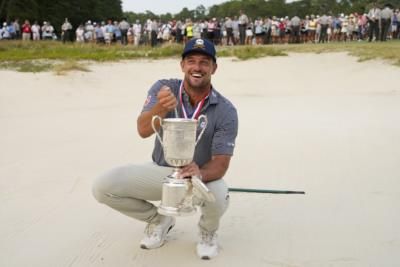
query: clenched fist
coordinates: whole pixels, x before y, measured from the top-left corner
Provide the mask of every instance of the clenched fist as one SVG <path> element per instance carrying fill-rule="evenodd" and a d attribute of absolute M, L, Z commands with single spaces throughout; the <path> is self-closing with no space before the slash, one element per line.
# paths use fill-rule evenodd
<path fill-rule="evenodd" d="M 161 105 L 162 109 L 168 112 L 173 110 L 176 108 L 177 104 L 178 103 L 176 98 L 169 87 L 164 85 L 161 88 L 157 95 L 157 97 L 159 105 Z"/>

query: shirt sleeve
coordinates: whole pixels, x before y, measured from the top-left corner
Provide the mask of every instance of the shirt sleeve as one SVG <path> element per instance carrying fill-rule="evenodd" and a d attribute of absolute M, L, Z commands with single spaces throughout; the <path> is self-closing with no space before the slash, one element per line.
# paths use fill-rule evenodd
<path fill-rule="evenodd" d="M 217 123 L 212 144 L 212 155 L 233 155 L 234 150 L 235 146 L 235 141 L 238 131 L 238 118 L 236 109 L 233 106 L 228 109 L 223 117 Z"/>
<path fill-rule="evenodd" d="M 142 113 L 146 111 L 149 111 L 157 102 L 157 95 L 161 88 L 163 84 L 159 81 L 155 82 L 148 91 L 146 100 L 145 101 L 142 109 Z"/>

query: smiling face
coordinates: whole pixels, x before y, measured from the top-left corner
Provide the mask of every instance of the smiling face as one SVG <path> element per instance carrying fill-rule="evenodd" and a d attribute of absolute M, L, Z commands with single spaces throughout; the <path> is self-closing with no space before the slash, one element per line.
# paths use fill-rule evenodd
<path fill-rule="evenodd" d="M 184 74 L 185 88 L 188 90 L 192 90 L 196 92 L 204 92 L 209 90 L 211 85 L 211 77 L 215 72 L 217 68 L 217 64 L 213 60 L 212 58 L 208 56 L 201 53 L 190 53 L 183 58 L 181 62 L 181 69 Z"/>

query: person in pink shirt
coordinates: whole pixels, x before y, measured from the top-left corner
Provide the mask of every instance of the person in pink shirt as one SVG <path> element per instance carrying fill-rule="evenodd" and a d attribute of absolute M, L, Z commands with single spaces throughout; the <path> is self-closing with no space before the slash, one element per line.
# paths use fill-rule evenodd
<path fill-rule="evenodd" d="M 364 40 L 365 34 L 366 34 L 367 16 L 366 14 L 360 14 L 358 17 L 358 23 L 357 21 L 358 27 L 358 39 L 359 41 Z"/>

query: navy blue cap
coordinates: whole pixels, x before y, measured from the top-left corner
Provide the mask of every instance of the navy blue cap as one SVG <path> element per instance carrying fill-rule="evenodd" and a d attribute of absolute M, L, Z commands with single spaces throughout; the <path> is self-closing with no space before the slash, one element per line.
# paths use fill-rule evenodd
<path fill-rule="evenodd" d="M 182 54 L 182 58 L 183 58 L 187 55 L 194 52 L 201 53 L 210 56 L 216 63 L 216 51 L 213 43 L 206 39 L 198 38 L 193 38 L 186 44 L 184 50 Z"/>

